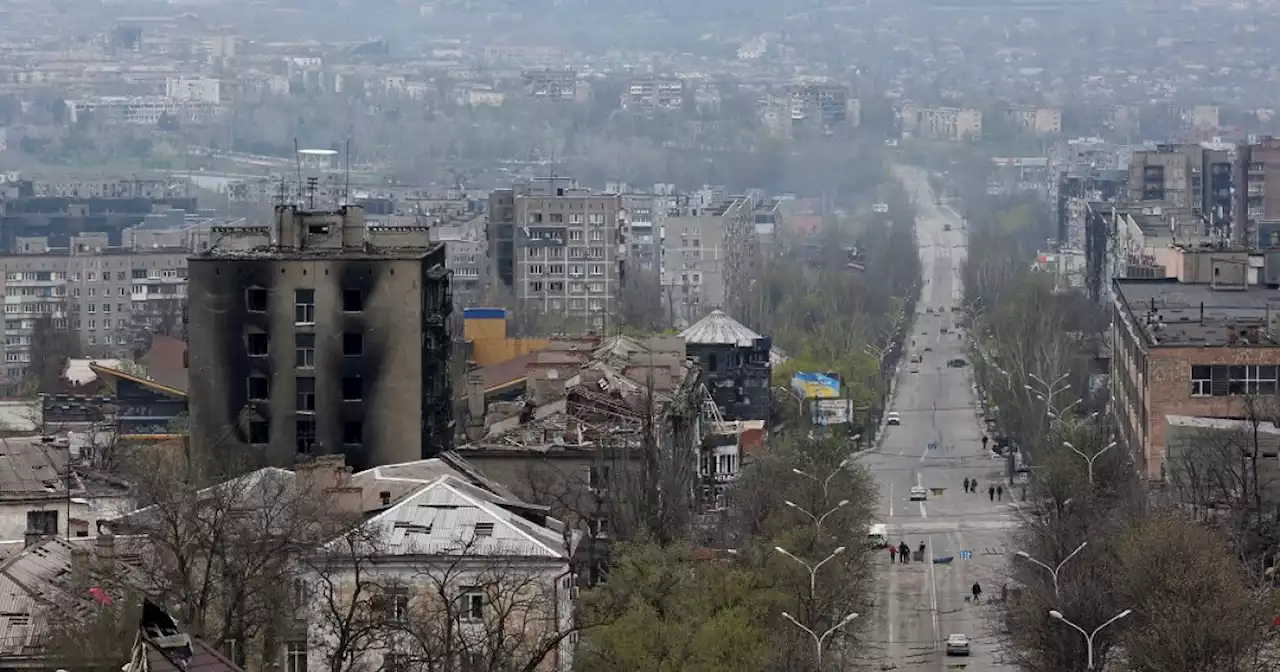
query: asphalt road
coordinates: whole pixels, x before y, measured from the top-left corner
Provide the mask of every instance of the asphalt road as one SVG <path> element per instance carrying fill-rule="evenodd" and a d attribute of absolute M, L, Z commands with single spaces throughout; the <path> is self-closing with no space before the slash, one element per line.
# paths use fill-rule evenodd
<path fill-rule="evenodd" d="M 916 344 L 908 350 L 923 356 L 921 364 L 904 363 L 898 372 L 890 410 L 899 412 L 902 425 L 888 427 L 877 450 L 862 458 L 877 480 L 881 495 L 875 522 L 887 524 L 891 545 L 905 542 L 914 552 L 925 543 L 924 561 L 897 565 L 884 550 L 877 585 L 877 609 L 869 628 L 869 668 L 883 670 L 962 670 L 972 672 L 1012 669 L 998 663 L 996 644 L 987 627 L 986 607 L 969 599 L 974 581 L 982 586 L 983 600 L 1000 595 L 1001 579 L 1007 560 L 1012 494 L 1001 478 L 1002 463 L 984 449 L 969 368 L 948 368 L 948 360 L 968 357 L 954 323 L 958 316 L 951 309 L 962 301 L 958 272 L 965 254 L 962 218 L 946 206 L 936 206 L 924 171 L 898 167 L 895 174 L 912 196 L 919 214 L 917 225 L 925 282 L 910 340 Z M 946 657 L 945 640 L 952 633 L 967 634 L 972 640 L 970 657 Z M 1005 487 L 1003 501 L 990 501 L 987 487 L 999 484 Z M 929 488 L 927 501 L 911 501 L 912 486 Z M 966 477 L 980 482 L 977 494 L 965 494 L 962 484 Z M 933 562 L 946 557 L 954 558 L 948 564 Z"/>

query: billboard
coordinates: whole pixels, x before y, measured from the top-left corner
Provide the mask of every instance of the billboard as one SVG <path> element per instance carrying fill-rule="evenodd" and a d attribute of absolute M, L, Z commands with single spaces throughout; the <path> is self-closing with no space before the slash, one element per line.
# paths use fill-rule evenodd
<path fill-rule="evenodd" d="M 813 424 L 817 426 L 828 426 L 849 423 L 852 413 L 852 400 L 846 399 L 819 399 L 811 404 Z"/>
<path fill-rule="evenodd" d="M 817 373 L 797 372 L 793 377 L 791 384 L 792 389 L 800 396 L 804 398 L 825 399 L 838 398 L 840 394 L 840 380 L 825 374 Z"/>

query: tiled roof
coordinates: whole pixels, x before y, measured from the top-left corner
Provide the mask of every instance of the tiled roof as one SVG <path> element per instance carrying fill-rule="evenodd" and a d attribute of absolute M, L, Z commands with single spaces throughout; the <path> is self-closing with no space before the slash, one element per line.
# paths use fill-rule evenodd
<path fill-rule="evenodd" d="M 751 330 L 719 310 L 715 310 L 685 330 L 680 334 L 687 344 L 712 345 L 733 345 L 739 347 L 749 347 L 762 336 Z"/>

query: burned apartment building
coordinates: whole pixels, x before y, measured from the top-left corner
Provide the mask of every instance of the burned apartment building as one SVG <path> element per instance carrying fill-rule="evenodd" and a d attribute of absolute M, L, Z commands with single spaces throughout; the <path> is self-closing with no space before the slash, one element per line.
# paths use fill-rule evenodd
<path fill-rule="evenodd" d="M 367 225 L 359 206 L 319 211 L 279 205 L 269 226 L 215 227 L 209 250 L 190 259 L 189 360 L 192 447 L 207 454 L 243 450 L 269 464 L 292 464 L 298 454 L 341 454 L 356 468 L 428 458 L 450 448 L 453 432 L 447 322 L 453 306 L 444 245 L 429 240 L 429 227 Z"/>
<path fill-rule="evenodd" d="M 717 309 L 681 333 L 688 356 L 698 361 L 706 379 L 706 384 L 722 419 L 730 421 L 766 420 L 770 415 L 771 339 L 756 333 Z"/>

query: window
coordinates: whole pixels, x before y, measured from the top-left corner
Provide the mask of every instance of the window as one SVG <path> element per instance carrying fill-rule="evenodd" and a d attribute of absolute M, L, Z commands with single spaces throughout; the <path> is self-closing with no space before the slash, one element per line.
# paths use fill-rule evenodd
<path fill-rule="evenodd" d="M 608 582 L 609 567 L 605 561 L 599 560 L 591 565 L 589 573 L 589 584 L 592 585 L 604 584 Z"/>
<path fill-rule="evenodd" d="M 528 275 L 542 275 L 544 272 L 544 266 L 541 264 L 533 264 L 528 267 Z"/>
<path fill-rule="evenodd" d="M 363 423 L 360 421 L 348 421 L 343 423 L 343 444 L 358 445 L 363 443 Z"/>
<path fill-rule="evenodd" d="M 590 519 L 589 524 L 590 533 L 593 538 L 608 538 L 610 527 L 608 517 L 601 515 L 595 515 Z"/>
<path fill-rule="evenodd" d="M 363 380 L 361 376 L 347 376 L 342 378 L 342 399 L 345 401 L 358 401 L 363 399 Z"/>
<path fill-rule="evenodd" d="M 460 619 L 466 621 L 477 621 L 483 618 L 484 595 L 481 588 L 472 588 L 466 590 L 460 598 Z"/>
<path fill-rule="evenodd" d="M 246 290 L 246 309 L 250 312 L 265 312 L 267 309 L 268 297 L 268 293 L 265 288 L 257 287 L 251 287 Z M 140 293 L 136 287 L 135 288 L 135 293 Z M 145 271 L 143 271 L 143 277 L 145 277 Z"/>
<path fill-rule="evenodd" d="M 87 305 L 87 312 L 91 314 L 95 313 L 96 311 L 96 304 L 91 303 Z"/>
<path fill-rule="evenodd" d="M 383 596 L 385 600 L 386 618 L 394 622 L 402 622 L 408 619 L 409 605 L 409 594 L 407 586 L 388 586 L 383 588 Z"/>
<path fill-rule="evenodd" d="M 270 389 L 268 377 L 255 375 L 247 378 L 248 400 L 253 401 L 265 401 L 269 399 Z"/>
<path fill-rule="evenodd" d="M 251 357 L 265 357 L 268 353 L 269 344 L 268 335 L 262 332 L 251 332 L 246 335 L 246 348 L 247 354 Z"/>
<path fill-rule="evenodd" d="M 404 654 L 392 653 L 385 653 L 383 659 L 382 672 L 409 672 L 408 657 Z"/>
<path fill-rule="evenodd" d="M 358 289 L 345 289 L 342 294 L 343 308 L 343 312 L 363 312 L 364 298 L 362 290 Z"/>
<path fill-rule="evenodd" d="M 1212 367 L 1208 366 L 1191 366 L 1191 392 L 1192 396 L 1211 396 L 1211 373 Z"/>
<path fill-rule="evenodd" d="M 136 268 L 132 269 L 131 276 L 132 279 L 146 279 L 147 276 L 146 269 Z"/>
<path fill-rule="evenodd" d="M 302 368 L 313 368 L 315 363 L 315 334 L 307 333 L 295 334 L 295 367 Z"/>
<path fill-rule="evenodd" d="M 296 411 L 310 413 L 315 412 L 315 379 L 312 377 L 298 377 L 296 380 Z"/>
<path fill-rule="evenodd" d="M 295 430 L 296 438 L 296 451 L 300 454 L 310 454 L 315 443 L 316 431 L 316 425 L 315 420 L 311 417 L 303 417 L 296 420 Z"/>
<path fill-rule="evenodd" d="M 315 320 L 315 305 L 314 290 L 308 289 L 299 289 L 295 291 L 295 324 L 314 324 Z"/>
<path fill-rule="evenodd" d="M 294 641 L 286 643 L 284 672 L 307 672 L 307 643 L 304 641 Z"/>
<path fill-rule="evenodd" d="M 476 522 L 474 528 L 475 537 L 492 537 L 495 530 L 495 524 L 492 522 Z"/>
<path fill-rule="evenodd" d="M 362 333 L 343 333 L 343 356 L 359 356 L 363 355 L 363 337 Z"/>
<path fill-rule="evenodd" d="M 581 241 L 583 238 L 583 231 L 574 229 L 569 231 L 569 241 Z"/>
<path fill-rule="evenodd" d="M 607 491 L 608 485 L 610 478 L 610 467 L 607 465 L 591 466 L 589 469 L 588 487 L 591 492 L 601 493 Z"/>
<path fill-rule="evenodd" d="M 251 444 L 268 444 L 270 439 L 269 425 L 267 420 L 251 420 L 248 424 L 248 442 Z"/>
<path fill-rule="evenodd" d="M 303 607 L 309 603 L 310 599 L 310 591 L 307 582 L 303 579 L 297 579 L 295 578 L 292 583 L 292 592 L 293 606 L 297 608 Z"/>
<path fill-rule="evenodd" d="M 46 511 L 31 511 L 27 512 L 27 524 L 26 531 L 46 535 L 58 535 L 58 511 L 54 510 Z"/>

